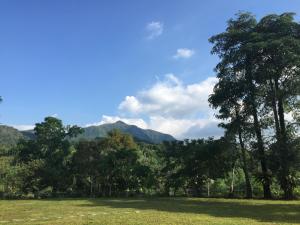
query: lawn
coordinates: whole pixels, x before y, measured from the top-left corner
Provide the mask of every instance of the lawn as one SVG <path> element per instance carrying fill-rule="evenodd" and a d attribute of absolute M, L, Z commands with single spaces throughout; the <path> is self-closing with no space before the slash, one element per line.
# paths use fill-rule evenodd
<path fill-rule="evenodd" d="M 59 224 L 102 224 L 106 225 L 113 224 L 153 224 L 157 225 L 166 224 L 170 225 L 177 224 L 240 224 L 300 224 L 300 201 L 281 201 L 247 200 L 211 199 L 185 198 L 151 198 L 105 199 L 102 198 L 98 199 L 63 199 L 41 200 L 0 200 L 0 224 Z"/>

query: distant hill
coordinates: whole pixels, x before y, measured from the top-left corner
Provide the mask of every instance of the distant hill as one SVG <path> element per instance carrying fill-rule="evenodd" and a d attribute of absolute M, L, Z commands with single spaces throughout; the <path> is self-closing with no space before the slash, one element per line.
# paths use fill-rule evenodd
<path fill-rule="evenodd" d="M 0 145 L 3 147 L 10 147 L 16 145 L 18 141 L 22 138 L 24 138 L 23 134 L 15 128 L 3 125 L 0 125 Z"/>
<path fill-rule="evenodd" d="M 140 128 L 134 125 L 129 125 L 121 121 L 116 121 L 118 122 L 107 124 L 105 124 L 97 126 L 92 126 L 84 128 L 84 133 L 78 136 L 76 139 L 92 139 L 102 137 L 106 137 L 108 132 L 112 131 L 113 129 L 117 129 L 124 133 L 130 134 L 131 135 L 138 141 L 140 141 L 150 143 L 154 143 L 156 144 L 161 143 L 164 141 L 173 141 L 176 139 L 170 135 L 158 132 L 153 130 Z"/>
<path fill-rule="evenodd" d="M 35 137 L 34 130 L 26 130 L 24 131 L 20 131 L 25 138 L 26 139 L 35 139 Z"/>
<path fill-rule="evenodd" d="M 170 135 L 158 132 L 153 130 L 147 129 L 142 129 L 134 125 L 129 125 L 119 120 L 118 122 L 96 126 L 92 126 L 84 128 L 84 133 L 78 136 L 75 140 L 85 139 L 90 140 L 97 138 L 101 138 L 106 137 L 108 132 L 112 131 L 114 129 L 118 129 L 122 132 L 132 135 L 135 140 L 148 143 L 152 143 L 156 144 L 161 143 L 164 141 L 173 141 L 176 139 Z M 8 147 L 16 144 L 21 138 L 28 139 L 34 139 L 34 134 L 33 130 L 24 131 L 20 131 L 12 127 L 7 126 L 3 125 L 0 125 L 0 145 Z"/>

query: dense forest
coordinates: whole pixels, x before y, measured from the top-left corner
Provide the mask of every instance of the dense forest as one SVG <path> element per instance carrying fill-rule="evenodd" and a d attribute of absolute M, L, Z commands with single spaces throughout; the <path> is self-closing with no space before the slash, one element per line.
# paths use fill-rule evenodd
<path fill-rule="evenodd" d="M 33 139 L 22 139 L 11 146 L 0 146 L 0 193 L 2 197 L 32 197 L 39 198 L 61 196 L 86 197 L 148 195 L 264 198 L 268 199 L 275 198 L 293 199 L 300 196 L 300 139 L 299 135 L 300 109 L 300 23 L 296 22 L 293 13 L 276 14 L 268 15 L 258 20 L 251 13 L 238 13 L 235 18 L 229 20 L 225 31 L 208 39 L 213 44 L 212 53 L 220 58 L 215 70 L 218 81 L 208 100 L 211 107 L 216 110 L 216 116 L 225 132 L 223 137 L 193 140 L 171 141 L 158 144 L 146 143 L 116 129 L 109 132 L 106 137 L 99 139 L 88 139 L 79 138 L 83 131 L 79 126 L 64 126 L 61 120 L 49 116 L 42 122 L 35 125 Z"/>

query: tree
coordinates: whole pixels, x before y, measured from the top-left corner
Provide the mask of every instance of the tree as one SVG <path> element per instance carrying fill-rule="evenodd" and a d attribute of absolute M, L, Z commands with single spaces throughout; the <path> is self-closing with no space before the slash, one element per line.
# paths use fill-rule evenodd
<path fill-rule="evenodd" d="M 18 153 L 16 160 L 19 163 L 29 164 L 36 160 L 40 160 L 43 161 L 42 167 L 39 167 L 38 172 L 40 179 L 40 189 L 48 187 L 52 188 L 54 194 L 59 191 L 65 191 L 72 182 L 69 175 L 69 170 L 71 145 L 67 138 L 76 136 L 78 134 L 83 130 L 76 126 L 68 126 L 64 127 L 61 120 L 53 117 L 46 117 L 44 122 L 36 124 L 34 130 L 36 138 L 34 140 L 22 141 L 17 145 Z M 30 180 L 30 176 L 26 179 Z"/>
<path fill-rule="evenodd" d="M 133 149 L 137 147 L 136 143 L 134 141 L 132 136 L 131 135 L 122 133 L 120 130 L 116 129 L 112 130 L 113 131 L 108 132 L 107 138 L 105 139 L 104 144 L 107 148 L 115 149 L 123 149 L 121 148 L 129 149 Z"/>
<path fill-rule="evenodd" d="M 278 152 L 278 157 L 279 167 L 277 171 L 279 181 L 284 192 L 284 196 L 287 200 L 293 198 L 294 179 L 295 173 L 293 166 L 296 162 L 296 153 L 295 149 L 292 145 L 292 141 L 293 137 L 289 133 L 287 127 L 287 123 L 285 119 L 285 115 L 297 109 L 299 100 L 300 74 L 300 24 L 295 21 L 293 13 L 285 13 L 280 15 L 273 14 L 266 16 L 260 20 L 255 30 L 257 34 L 257 40 L 254 44 L 259 51 L 257 55 L 257 59 L 255 63 L 258 65 L 258 71 L 256 79 L 258 84 L 265 89 L 266 98 L 265 103 L 266 109 L 270 109 L 273 114 L 276 143 L 275 147 Z"/>
<path fill-rule="evenodd" d="M 285 115 L 294 111 L 294 115 L 299 111 L 300 69 L 300 24 L 294 21 L 294 13 L 286 13 L 279 15 L 269 15 L 262 18 L 258 23 L 252 15 L 248 13 L 240 13 L 237 18 L 229 20 L 227 30 L 223 33 L 213 36 L 210 40 L 214 45 L 212 53 L 219 55 L 221 62 L 217 65 L 216 70 L 218 73 L 219 82 L 216 86 L 214 95 L 211 99 L 212 106 L 216 108 L 220 107 L 220 112 L 224 118 L 233 118 L 234 114 L 237 119 L 241 118 L 239 111 L 242 110 L 242 114 L 246 121 L 253 122 L 253 129 L 255 132 L 257 142 L 255 147 L 258 150 L 262 173 L 260 176 L 264 186 L 265 198 L 271 198 L 270 185 L 270 180 L 271 176 L 268 164 L 266 149 L 270 149 L 269 153 L 273 154 L 271 157 L 277 161 L 279 168 L 274 171 L 284 192 L 284 196 L 287 200 L 293 198 L 294 181 L 296 172 L 294 165 L 297 164 L 296 157 L 298 149 L 294 147 L 293 134 L 291 127 L 285 119 Z M 275 141 L 272 145 L 267 146 L 264 140 L 262 133 L 263 129 L 269 130 L 274 127 Z M 272 113 L 273 121 L 269 120 Z M 230 90 L 225 88 L 232 88 L 231 92 Z"/>
<path fill-rule="evenodd" d="M 236 93 L 237 98 L 237 102 L 241 102 L 244 109 L 243 111 L 252 118 L 257 141 L 257 149 L 259 154 L 259 158 L 261 163 L 262 181 L 264 189 L 264 198 L 271 198 L 270 180 L 270 176 L 262 133 L 262 126 L 259 118 L 260 100 L 258 94 L 258 89 L 255 83 L 254 76 L 256 69 L 254 62 L 256 53 L 255 50 L 251 44 L 251 42 L 255 37 L 253 30 L 256 26 L 257 23 L 254 17 L 248 13 L 242 13 L 238 15 L 237 19 L 233 19 L 229 20 L 227 28 L 225 32 L 214 36 L 210 38 L 210 42 L 214 44 L 212 51 L 213 54 L 216 54 L 220 57 L 221 61 L 216 67 L 216 71 L 218 72 L 218 77 L 221 83 L 224 80 L 231 82 L 233 81 L 242 89 L 238 89 L 238 93 Z M 226 93 L 225 89 L 222 93 Z"/>
<path fill-rule="evenodd" d="M 214 89 L 214 93 L 210 96 L 208 100 L 212 108 L 219 108 L 219 113 L 216 117 L 224 120 L 230 120 L 226 123 L 220 123 L 219 126 L 225 128 L 227 137 L 233 136 L 237 136 L 240 145 L 242 166 L 245 178 L 246 188 L 246 198 L 252 198 L 252 187 L 250 179 L 249 168 L 247 160 L 247 152 L 243 138 L 245 131 L 248 131 L 247 127 L 249 126 L 247 122 L 249 116 L 244 113 L 242 109 L 242 104 L 241 100 L 244 87 L 243 84 L 239 83 L 234 74 L 229 75 L 231 76 L 227 76 L 223 80 L 220 74 L 220 79 Z M 231 69 L 227 69 L 225 73 L 233 73 Z"/>
<path fill-rule="evenodd" d="M 165 163 L 163 170 L 166 177 L 166 183 L 165 183 L 167 195 L 172 188 L 175 192 L 180 189 L 188 190 L 186 189 L 192 190 L 193 194 L 198 196 L 202 194 L 202 190 L 205 184 L 209 184 L 211 180 L 219 178 L 224 178 L 228 171 L 232 169 L 231 167 L 235 157 L 232 155 L 231 144 L 224 139 L 215 140 L 211 138 L 207 140 L 202 139 L 168 142 L 164 143 L 165 146 L 162 151 Z"/>
<path fill-rule="evenodd" d="M 80 190 L 84 189 L 87 194 L 88 192 L 91 197 L 95 194 L 94 185 L 96 188 L 98 182 L 103 175 L 101 172 L 100 168 L 102 161 L 101 149 L 99 143 L 96 141 L 91 141 L 81 140 L 76 146 L 76 150 L 72 156 L 72 167 L 71 165 L 73 175 L 76 180 L 74 185 Z M 88 188 L 84 187 L 88 186 Z"/>

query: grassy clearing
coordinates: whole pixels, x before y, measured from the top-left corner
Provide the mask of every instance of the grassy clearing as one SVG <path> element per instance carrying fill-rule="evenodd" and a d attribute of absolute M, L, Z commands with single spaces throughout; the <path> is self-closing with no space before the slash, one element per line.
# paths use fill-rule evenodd
<path fill-rule="evenodd" d="M 0 201 L 0 224 L 84 224 L 118 224 L 122 225 L 129 224 L 161 224 L 190 224 L 259 224 L 300 224 L 300 201 L 275 201 L 253 200 L 206 199 L 188 198 L 147 198 L 139 199 L 83 199 L 27 200 L 4 200 Z"/>

